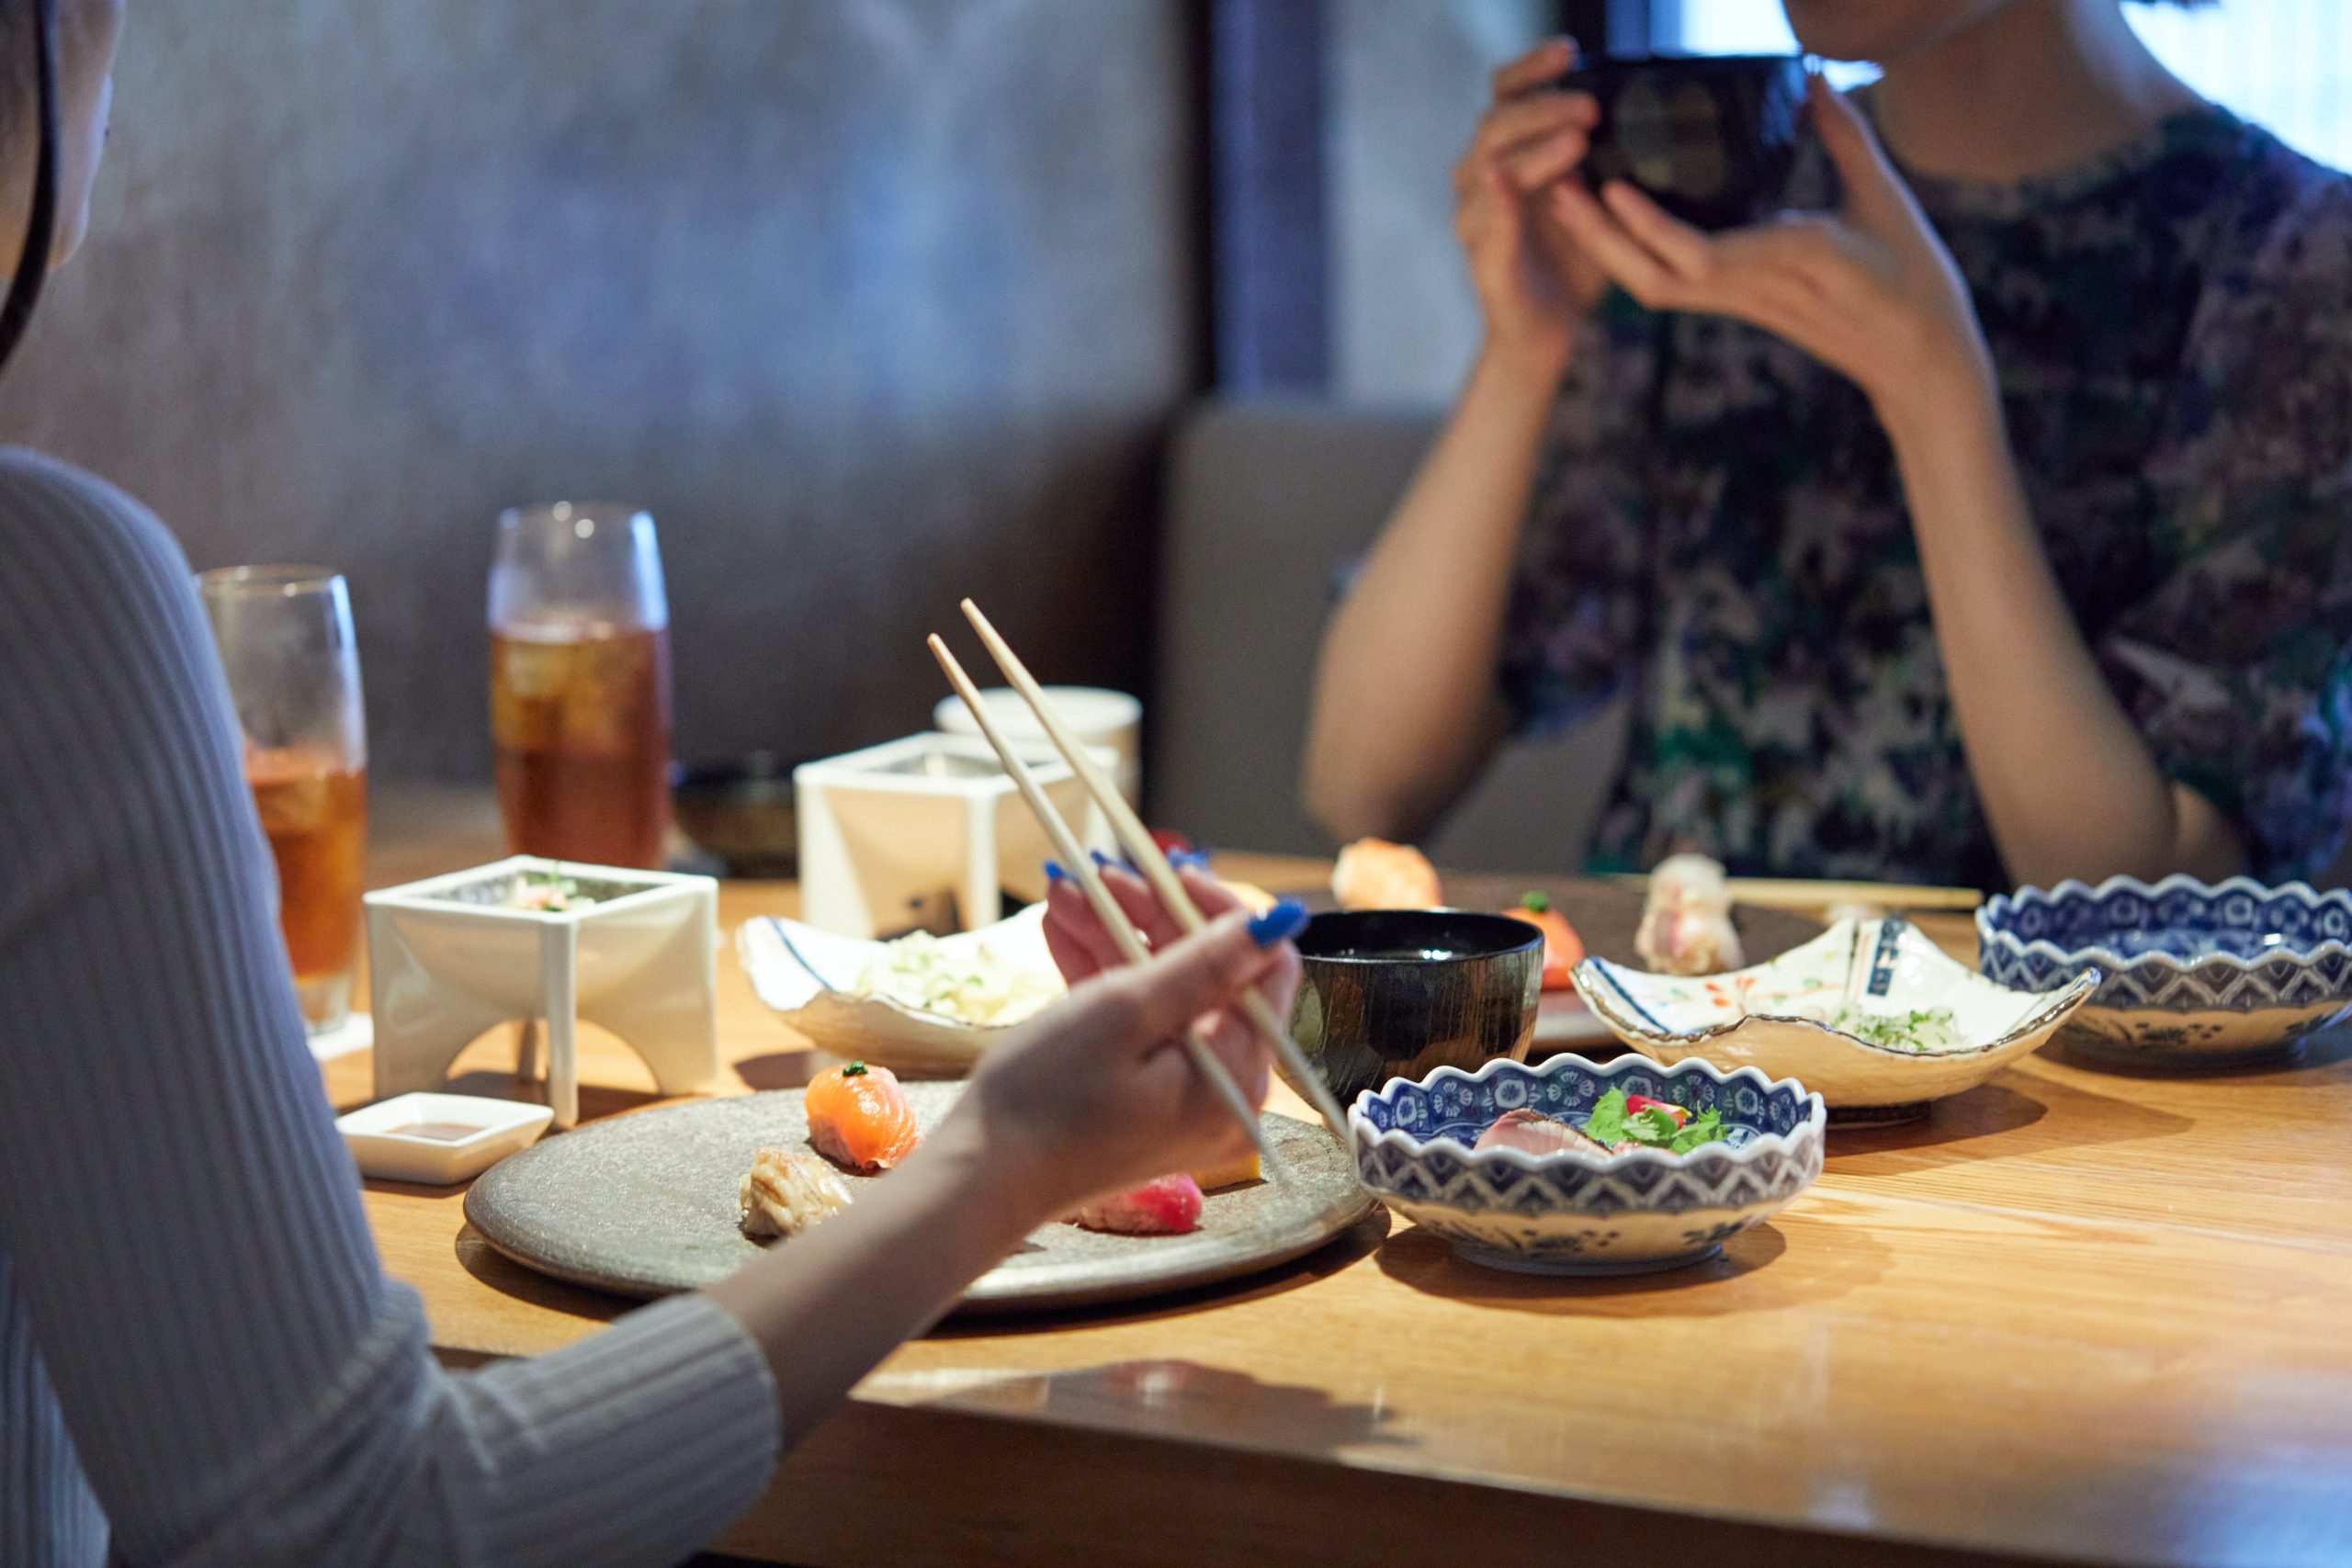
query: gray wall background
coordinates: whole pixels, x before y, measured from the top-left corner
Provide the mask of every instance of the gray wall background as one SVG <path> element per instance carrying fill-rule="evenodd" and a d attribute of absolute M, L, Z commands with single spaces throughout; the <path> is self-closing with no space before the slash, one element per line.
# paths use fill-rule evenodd
<path fill-rule="evenodd" d="M 1334 390 L 1344 400 L 1386 407 L 1432 408 L 1451 400 L 1476 348 L 1480 321 L 1452 229 L 1451 174 L 1488 101 L 1490 72 L 1547 33 L 1553 8 L 1540 0 L 1329 0 L 1328 163 L 1331 227 Z"/>
<path fill-rule="evenodd" d="M 1049 677 L 1143 688 L 1159 447 L 1200 375 L 1192 0 L 141 0 L 130 16 L 90 243 L 52 288 L 0 395 L 0 437 L 58 451 L 143 497 L 179 534 L 197 567 L 266 559 L 325 560 L 352 578 L 379 775 L 468 781 L 488 776 L 481 592 L 499 508 L 561 497 L 639 501 L 659 518 L 673 608 L 680 753 L 830 752 L 919 728 L 941 684 L 920 640 L 974 592 Z M 1484 103 L 1486 73 L 1542 26 L 1538 0 L 1329 0 L 1329 187 L 1337 395 L 1358 403 L 1430 408 L 1451 394 L 1477 321 L 1450 231 L 1447 174 Z M 1264 783 L 1287 794 L 1288 758 Z"/>
<path fill-rule="evenodd" d="M 131 8 L 90 243 L 52 291 L 0 392 L 0 435 L 78 460 L 148 501 L 180 535 L 195 565 L 310 558 L 344 567 L 354 587 L 377 772 L 400 777 L 487 778 L 482 594 L 495 512 L 522 499 L 613 498 L 644 502 L 660 520 L 673 604 L 683 755 L 770 746 L 815 755 L 918 728 L 941 683 L 920 639 L 974 592 L 1048 677 L 1133 685 L 1142 674 L 1153 451 L 1196 374 L 1189 45 L 1182 7 L 1152 0 L 144 0 Z"/>

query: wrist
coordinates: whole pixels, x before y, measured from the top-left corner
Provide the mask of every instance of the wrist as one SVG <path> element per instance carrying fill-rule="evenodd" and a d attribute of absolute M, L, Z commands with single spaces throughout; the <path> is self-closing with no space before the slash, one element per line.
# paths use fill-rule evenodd
<path fill-rule="evenodd" d="M 1989 360 L 1976 355 L 1955 353 L 1871 392 L 1872 406 L 1899 457 L 1915 455 L 1919 448 L 1951 437 L 2000 429 L 2004 418 L 1996 382 Z"/>
<path fill-rule="evenodd" d="M 1012 1141 L 990 1134 L 977 1106 L 967 1104 L 948 1117 L 925 1142 L 921 1152 L 935 1179 L 952 1188 L 962 1203 L 1001 1219 L 1009 1241 L 1016 1241 L 1036 1226 L 1058 1217 L 1070 1202 L 1062 1195 L 1056 1163 L 1012 1145 Z"/>
<path fill-rule="evenodd" d="M 1531 333 L 1498 334 L 1489 332 L 1482 341 L 1472 368 L 1472 383 L 1487 383 L 1499 389 L 1549 402 L 1566 367 L 1575 337 L 1572 330 L 1551 341 Z"/>

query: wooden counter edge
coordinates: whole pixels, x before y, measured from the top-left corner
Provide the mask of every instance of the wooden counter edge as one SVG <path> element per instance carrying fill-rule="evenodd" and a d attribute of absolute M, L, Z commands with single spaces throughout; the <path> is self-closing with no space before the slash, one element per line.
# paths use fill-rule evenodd
<path fill-rule="evenodd" d="M 1208 1564 L 1316 1562 L 1417 1568 L 1507 1551 L 1504 1561 L 1554 1561 L 1566 1548 L 1582 1562 L 1687 1567 L 1693 1562 L 1855 1568 L 1897 1562 L 1939 1568 L 2059 1562 L 1686 1513 L 1460 1480 L 1395 1474 L 1363 1463 L 1313 1460 L 1072 1427 L 1014 1416 L 852 1401 L 788 1454 L 762 1499 L 713 1549 L 816 1568 L 1054 1562 L 1189 1568 Z"/>
<path fill-rule="evenodd" d="M 1084 1562 L 1093 1568 L 1208 1568 L 1209 1564 L 1340 1561 L 1374 1568 L 1429 1568 L 1435 1540 L 1450 1561 L 1484 1550 L 1527 1557 L 1532 1543 L 1573 1542 L 1584 1562 L 1679 1568 L 1709 1560 L 1765 1568 L 1882 1568 L 1892 1562 L 1921 1568 L 2013 1568 L 2073 1561 L 2031 1554 L 2012 1555 L 1554 1493 L 1481 1478 L 1404 1473 L 1356 1460 L 1315 1459 L 1054 1422 L 1023 1416 L 853 1398 L 786 1455 L 765 1493 L 711 1550 L 812 1568 Z M 453 1371 L 491 1363 L 496 1356 L 442 1350 L 436 1356 Z"/>

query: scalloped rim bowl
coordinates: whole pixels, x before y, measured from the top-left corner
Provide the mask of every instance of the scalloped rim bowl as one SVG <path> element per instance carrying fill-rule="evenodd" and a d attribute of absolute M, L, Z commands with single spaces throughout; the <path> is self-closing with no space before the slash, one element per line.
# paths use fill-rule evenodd
<path fill-rule="evenodd" d="M 2062 1043 L 2092 1057 L 2134 1066 L 2197 1067 L 2279 1053 L 2352 1011 L 2352 890 L 2317 890 L 2302 881 L 2271 886 L 2241 875 L 2215 885 L 2177 874 L 2152 885 L 2124 875 L 2093 886 L 2071 878 L 2050 889 L 2028 886 L 1990 899 L 1976 914 L 1981 967 L 1987 976 L 2023 988 L 2048 987 L 2096 970 L 2105 976 L 2086 1006 L 2070 1022 Z M 2258 951 L 2253 955 L 2228 951 L 2215 937 L 2235 932 Z"/>
<path fill-rule="evenodd" d="M 896 1001 L 832 988 L 854 980 L 888 944 L 879 941 L 845 937 L 778 916 L 748 919 L 737 931 L 738 956 L 760 999 L 828 1055 L 870 1061 L 909 1077 L 960 1077 L 972 1071 L 986 1052 L 1018 1025 L 969 1023 Z M 1044 906 L 1038 903 L 994 925 L 940 938 L 942 946 L 954 953 L 989 947 L 1004 961 L 1054 974 L 1043 934 Z"/>
<path fill-rule="evenodd" d="M 1572 1275 L 1634 1274 L 1680 1267 L 1716 1256 L 1724 1241 L 1769 1216 L 1807 1189 L 1821 1171 L 1826 1111 L 1821 1098 L 1791 1078 L 1774 1082 L 1752 1066 L 1726 1072 L 1701 1060 L 1668 1066 L 1634 1055 L 1602 1064 L 1562 1054 L 1533 1066 L 1499 1057 L 1472 1074 L 1446 1066 L 1418 1080 L 1399 1078 L 1358 1095 L 1348 1118 L 1359 1177 L 1389 1207 L 1444 1238 L 1468 1261 L 1511 1271 Z M 1676 1155 L 1644 1148 L 1601 1158 L 1569 1151 L 1536 1156 L 1513 1148 L 1474 1150 L 1476 1133 L 1506 1111 L 1521 1107 L 1571 1115 L 1589 1107 L 1612 1087 L 1701 1110 L 1714 1108 L 1734 1129 L 1734 1140 Z M 1433 1126 L 1431 1136 L 1418 1135 L 1414 1125 Z"/>
<path fill-rule="evenodd" d="M 1595 1015 L 1628 1047 L 1662 1063 L 1702 1058 L 1725 1069 L 1749 1066 L 1770 1075 L 1798 1077 L 1823 1096 L 1839 1125 L 1886 1124 L 1924 1116 L 1928 1103 L 1975 1088 L 2006 1065 L 2036 1050 L 2092 995 L 2097 975 L 2085 975 L 2052 995 L 1996 984 L 1953 959 L 1906 920 L 1839 920 L 1817 939 L 1764 964 L 1723 975 L 1690 977 L 1653 975 L 1598 959 L 1587 959 L 1573 972 L 1577 987 Z M 1829 1011 L 1848 997 L 1871 1011 L 1898 1012 L 1930 1007 L 1951 1007 L 1967 1048 L 1923 1054 L 1878 1044 L 1829 1026 L 1812 1014 Z"/>

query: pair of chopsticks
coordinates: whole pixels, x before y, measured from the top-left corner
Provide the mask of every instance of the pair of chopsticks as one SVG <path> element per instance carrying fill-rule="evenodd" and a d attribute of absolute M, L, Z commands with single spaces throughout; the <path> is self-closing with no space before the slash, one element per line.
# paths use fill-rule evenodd
<path fill-rule="evenodd" d="M 967 598 L 961 607 L 1012 687 L 1018 691 L 1110 824 L 1130 859 L 1176 920 L 1189 934 L 1208 924 L 1160 848 L 1113 783 L 1069 728 L 1043 689 L 976 604 Z M 944 640 L 934 634 L 928 645 L 1054 846 L 1062 863 L 1076 876 L 1092 908 L 1128 963 L 1148 958 L 1149 949 L 1100 877 L 1092 861 L 1012 746 L 1000 730 L 980 694 Z M 1310 1099 L 1330 1132 L 1344 1145 L 1348 1142 L 1345 1119 L 1329 1090 L 1261 993 L 1252 987 L 1241 996 L 1242 1011 L 1290 1077 Z M 1276 1162 L 1256 1115 L 1227 1072 L 1200 1040 L 1188 1032 L 1183 1041 L 1191 1060 L 1271 1165 Z"/>

